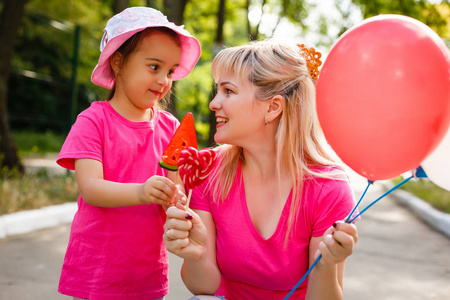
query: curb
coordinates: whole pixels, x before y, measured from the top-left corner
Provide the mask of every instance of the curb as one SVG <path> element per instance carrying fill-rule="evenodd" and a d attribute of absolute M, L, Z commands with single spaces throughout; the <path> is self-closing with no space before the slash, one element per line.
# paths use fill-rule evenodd
<path fill-rule="evenodd" d="M 10 236 L 28 233 L 42 229 L 54 227 L 59 225 L 68 224 L 72 222 L 74 215 L 77 210 L 77 202 L 71 202 L 58 205 L 49 206 L 38 209 L 19 212 L 0 216 L 0 239 Z"/>
<path fill-rule="evenodd" d="M 401 205 L 409 209 L 432 228 L 442 233 L 448 238 L 450 238 L 450 214 L 444 213 L 439 211 L 435 209 L 428 203 L 408 192 L 400 189 L 397 189 L 390 194 L 394 200 Z M 394 184 L 390 182 L 383 182 L 384 187 L 388 189 L 392 188 Z"/>

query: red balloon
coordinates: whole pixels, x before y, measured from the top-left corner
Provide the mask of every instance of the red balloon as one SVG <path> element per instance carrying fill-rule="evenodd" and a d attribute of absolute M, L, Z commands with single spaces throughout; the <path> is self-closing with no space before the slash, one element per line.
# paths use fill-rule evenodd
<path fill-rule="evenodd" d="M 391 179 L 416 168 L 439 143 L 443 138 L 450 123 L 450 52 L 440 37 L 426 25 L 412 18 L 398 15 L 381 15 L 368 19 L 344 33 L 332 48 L 324 63 L 317 84 L 317 107 L 319 119 L 325 135 L 329 143 L 344 162 L 355 171 L 369 180 Z"/>

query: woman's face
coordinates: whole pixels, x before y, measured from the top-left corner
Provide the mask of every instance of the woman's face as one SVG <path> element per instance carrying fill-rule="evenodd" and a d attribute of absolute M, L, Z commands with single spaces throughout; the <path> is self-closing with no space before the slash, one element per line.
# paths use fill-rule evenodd
<path fill-rule="evenodd" d="M 222 144 L 230 144 L 240 146 L 245 148 L 248 144 L 256 141 L 263 131 L 265 112 L 268 106 L 262 101 L 255 99 L 255 86 L 247 80 L 242 80 L 228 74 L 222 73 L 217 83 L 217 93 L 213 100 L 209 104 L 210 109 L 215 112 L 217 124 L 216 128 L 215 141 Z"/>

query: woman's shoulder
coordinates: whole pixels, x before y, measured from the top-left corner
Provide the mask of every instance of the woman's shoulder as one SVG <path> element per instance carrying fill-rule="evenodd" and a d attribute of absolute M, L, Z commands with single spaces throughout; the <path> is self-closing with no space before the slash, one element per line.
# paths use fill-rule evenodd
<path fill-rule="evenodd" d="M 351 190 L 349 179 L 348 175 L 344 169 L 338 166 L 316 166 L 310 168 L 311 172 L 309 175 L 307 175 L 304 182 L 307 187 L 313 188 L 318 192 L 320 191 L 321 194 L 336 193 L 341 193 L 348 194 Z"/>
<path fill-rule="evenodd" d="M 318 165 L 314 166 L 310 166 L 309 168 L 310 172 L 306 177 L 306 179 L 325 180 L 337 180 L 335 179 L 347 181 L 348 180 L 348 176 L 346 172 L 343 167 L 336 165 Z"/>

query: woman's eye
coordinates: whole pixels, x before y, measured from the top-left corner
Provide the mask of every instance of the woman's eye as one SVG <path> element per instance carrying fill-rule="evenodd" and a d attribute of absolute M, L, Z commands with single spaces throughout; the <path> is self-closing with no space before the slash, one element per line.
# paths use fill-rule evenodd
<path fill-rule="evenodd" d="M 229 89 L 225 89 L 225 93 L 228 95 L 233 93 L 233 91 Z"/>

